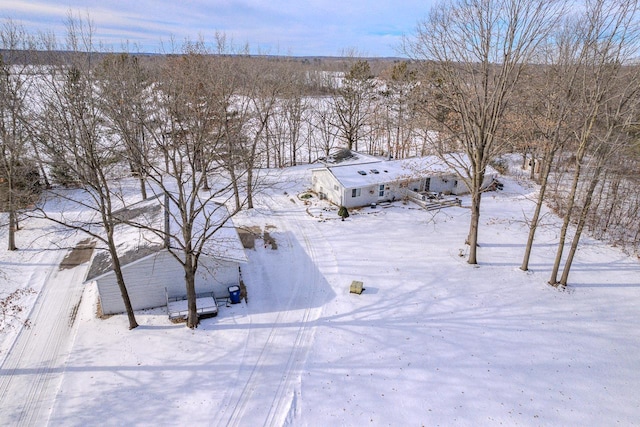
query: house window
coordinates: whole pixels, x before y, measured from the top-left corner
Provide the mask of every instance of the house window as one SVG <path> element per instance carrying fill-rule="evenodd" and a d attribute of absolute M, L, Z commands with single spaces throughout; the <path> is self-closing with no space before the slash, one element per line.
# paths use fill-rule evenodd
<path fill-rule="evenodd" d="M 351 193 L 352 198 L 359 197 L 361 194 L 361 189 L 357 188 L 358 189 L 352 189 L 352 195 Z"/>
<path fill-rule="evenodd" d="M 335 191 L 339 191 L 339 186 L 338 185 L 334 185 L 334 189 Z"/>
<path fill-rule="evenodd" d="M 384 184 L 380 185 L 379 186 L 379 197 L 383 197 L 384 196 L 384 192 L 385 188 Z"/>
<path fill-rule="evenodd" d="M 432 178 L 428 177 L 425 182 L 425 186 L 424 190 L 426 191 L 430 191 L 430 187 L 431 179 Z"/>

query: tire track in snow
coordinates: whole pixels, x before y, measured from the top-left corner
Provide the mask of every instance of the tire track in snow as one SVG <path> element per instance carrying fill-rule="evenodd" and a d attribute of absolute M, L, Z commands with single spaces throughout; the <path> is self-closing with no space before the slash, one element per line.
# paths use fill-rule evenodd
<path fill-rule="evenodd" d="M 309 323 L 318 319 L 322 308 L 314 308 L 317 291 L 321 279 L 319 271 L 315 268 L 318 258 L 307 234 L 308 228 L 303 226 L 297 218 L 295 219 L 298 235 L 302 235 L 310 260 L 306 267 L 306 272 L 304 276 L 312 278 L 312 291 L 302 319 L 302 325 L 299 329 L 288 361 L 286 370 L 275 394 L 265 425 L 283 425 L 291 417 L 295 417 L 297 406 L 297 395 L 301 388 L 296 389 L 295 385 L 299 385 L 300 369 L 306 358 L 313 336 L 314 329 L 309 327 Z"/>
<path fill-rule="evenodd" d="M 271 213 L 268 221 L 277 223 L 275 228 L 286 233 L 289 246 L 293 247 L 297 236 L 302 236 L 308 259 L 296 275 L 292 293 L 286 305 L 278 312 L 265 342 L 261 346 L 259 355 L 244 386 L 237 396 L 232 395 L 230 400 L 233 409 L 229 417 L 220 418 L 220 425 L 284 425 L 296 412 L 297 395 L 300 390 L 300 369 L 306 359 L 314 333 L 314 326 L 309 325 L 319 318 L 322 308 L 316 306 L 317 289 L 320 284 L 321 275 L 316 267 L 317 259 L 315 249 L 307 235 L 308 227 L 300 221 L 299 216 L 306 215 L 303 208 L 291 211 L 290 199 L 284 198 L 284 203 L 278 203 L 275 199 L 267 203 Z M 287 348 L 286 362 L 281 366 L 273 361 L 283 357 L 277 353 Z M 302 313 L 293 306 L 304 306 Z M 310 285 L 305 287 L 298 285 L 305 282 Z M 291 331 L 292 325 L 298 325 L 295 331 Z M 273 396 L 269 401 L 265 398 L 269 395 Z"/>
<path fill-rule="evenodd" d="M 59 270 L 56 262 L 45 278 L 45 282 L 30 315 L 31 327 L 21 331 L 0 369 L 0 400 L 2 404 L 0 415 L 0 425 L 38 426 L 47 424 L 64 371 L 64 367 L 72 344 L 73 312 L 83 292 L 82 280 L 87 264 L 66 270 Z"/>

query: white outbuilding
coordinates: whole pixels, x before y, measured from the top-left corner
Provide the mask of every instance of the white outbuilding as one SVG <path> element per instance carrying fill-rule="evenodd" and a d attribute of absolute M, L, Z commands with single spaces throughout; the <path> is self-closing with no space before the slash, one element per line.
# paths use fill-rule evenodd
<path fill-rule="evenodd" d="M 147 229 L 122 224 L 118 226 L 116 237 L 118 245 L 118 251 L 125 283 L 134 310 L 165 306 L 168 299 L 178 299 L 186 296 L 185 275 L 183 267 L 167 247 L 160 233 L 155 233 Z M 217 297 L 229 297 L 228 287 L 240 283 L 240 266 L 247 261 L 241 241 L 225 207 L 216 203 L 208 202 L 212 205 L 207 217 L 210 225 L 220 220 L 219 228 L 215 225 L 208 230 L 215 230 L 207 240 L 200 257 L 196 278 L 196 294 L 211 294 Z M 125 308 L 108 251 L 103 249 L 95 251 L 84 282 L 96 281 L 102 314 L 113 314 L 125 312 Z M 159 198 L 152 198 L 131 206 L 119 213 L 129 221 L 149 225 L 154 224 L 160 229 L 165 221 L 164 205 Z M 171 219 L 170 228 L 177 232 L 176 226 Z M 180 249 L 174 248 L 174 253 L 180 253 Z M 169 245 L 175 247 L 175 242 Z"/>

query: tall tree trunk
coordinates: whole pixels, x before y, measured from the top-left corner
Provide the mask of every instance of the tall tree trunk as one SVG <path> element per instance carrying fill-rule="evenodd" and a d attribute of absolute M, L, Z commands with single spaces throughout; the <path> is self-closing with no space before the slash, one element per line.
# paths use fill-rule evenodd
<path fill-rule="evenodd" d="M 606 234 L 612 222 L 616 205 L 618 204 L 618 197 L 621 179 L 619 175 L 615 174 L 613 182 L 607 192 L 606 206 L 608 206 L 607 213 L 604 218 L 605 222 L 602 228 L 603 230 L 603 234 Z"/>
<path fill-rule="evenodd" d="M 247 208 L 249 209 L 253 209 L 254 205 L 253 204 L 253 168 L 249 167 L 247 171 Z M 240 209 L 240 205 L 238 203 L 237 207 L 238 211 Z"/>
<path fill-rule="evenodd" d="M 195 283 L 195 262 L 192 254 L 187 254 L 184 267 L 185 271 L 185 281 L 187 297 L 188 309 L 187 327 L 192 329 L 197 327 L 199 323 L 199 319 L 197 309 Z"/>
<path fill-rule="evenodd" d="M 146 200 L 148 196 L 147 197 L 146 184 L 145 179 L 141 172 L 140 173 L 138 180 L 139 178 L 139 183 L 141 192 L 141 196 L 143 200 Z"/>
<path fill-rule="evenodd" d="M 583 137 L 576 156 L 576 165 L 567 205 L 560 234 L 556 255 L 550 278 L 548 283 L 553 286 L 559 285 L 557 277 L 559 271 L 565 244 L 567 232 L 571 221 L 572 213 L 576 200 L 579 182 L 581 174 L 582 164 L 587 144 L 585 135 Z M 589 131 L 594 121 L 595 115 L 590 119 Z M 586 131 L 586 134 L 591 133 Z"/>
<path fill-rule="evenodd" d="M 130 330 L 138 327 L 138 325 L 126 286 L 123 275 L 115 243 L 113 239 L 113 234 L 111 231 L 108 235 L 108 243 L 107 243 L 111 257 L 113 266 L 113 270 L 115 274 L 117 283 L 126 311 L 129 323 L 129 328 Z"/>
<path fill-rule="evenodd" d="M 578 163 L 575 172 L 567 207 L 560 233 L 555 259 L 550 278 L 548 283 L 553 286 L 557 286 L 559 282 L 557 278 L 561 262 L 568 229 L 571 221 L 573 207 L 574 207 L 580 173 L 580 164 Z"/>
<path fill-rule="evenodd" d="M 34 151 L 35 159 L 38 165 L 39 170 L 44 183 L 45 188 L 47 189 L 51 188 L 51 185 L 45 170 L 43 162 L 40 155 L 38 145 L 34 136 L 32 139 L 31 145 Z"/>
<path fill-rule="evenodd" d="M 540 175 L 541 180 L 539 193 L 533 217 L 532 217 L 525 251 L 520 269 L 524 271 L 528 271 L 529 262 L 536 231 L 539 221 L 540 215 L 544 201 L 548 179 L 555 154 L 555 150 L 550 150 L 546 156 L 544 156 L 543 165 L 543 169 Z"/>
<path fill-rule="evenodd" d="M 474 191 L 471 196 L 472 200 L 471 211 L 471 217 L 469 233 L 468 238 L 468 243 L 470 247 L 468 262 L 470 264 L 477 264 L 477 258 L 478 236 L 480 213 L 481 191 Z"/>
<path fill-rule="evenodd" d="M 15 233 L 17 228 L 16 213 L 14 208 L 12 205 L 12 200 L 9 203 L 9 214 L 8 237 L 8 250 L 13 251 L 17 250 L 15 239 Z M 11 193 L 11 190 L 8 192 Z M 9 197 L 11 198 L 11 194 Z"/>
<path fill-rule="evenodd" d="M 565 286 L 567 285 L 569 274 L 572 264 L 579 242 L 581 235 L 582 234 L 591 205 L 594 192 L 599 180 L 602 169 L 602 159 L 596 169 L 589 185 L 584 203 L 581 210 L 575 234 L 574 235 L 568 256 L 564 266 L 562 275 L 559 284 Z"/>

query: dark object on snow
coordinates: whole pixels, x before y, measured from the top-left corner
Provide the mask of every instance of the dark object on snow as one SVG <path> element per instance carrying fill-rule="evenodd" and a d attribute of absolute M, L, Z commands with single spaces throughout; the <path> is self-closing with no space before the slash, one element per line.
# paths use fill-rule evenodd
<path fill-rule="evenodd" d="M 504 184 L 499 181 L 495 179 L 494 179 L 492 183 L 487 187 L 488 191 L 504 190 Z"/>
<path fill-rule="evenodd" d="M 231 303 L 234 304 L 240 303 L 241 299 L 241 289 L 238 285 L 234 285 L 229 287 L 228 288 Z"/>
<path fill-rule="evenodd" d="M 339 209 L 338 214 L 342 219 L 343 222 L 344 220 L 344 219 L 349 217 L 349 213 L 346 207 L 342 206 Z"/>

